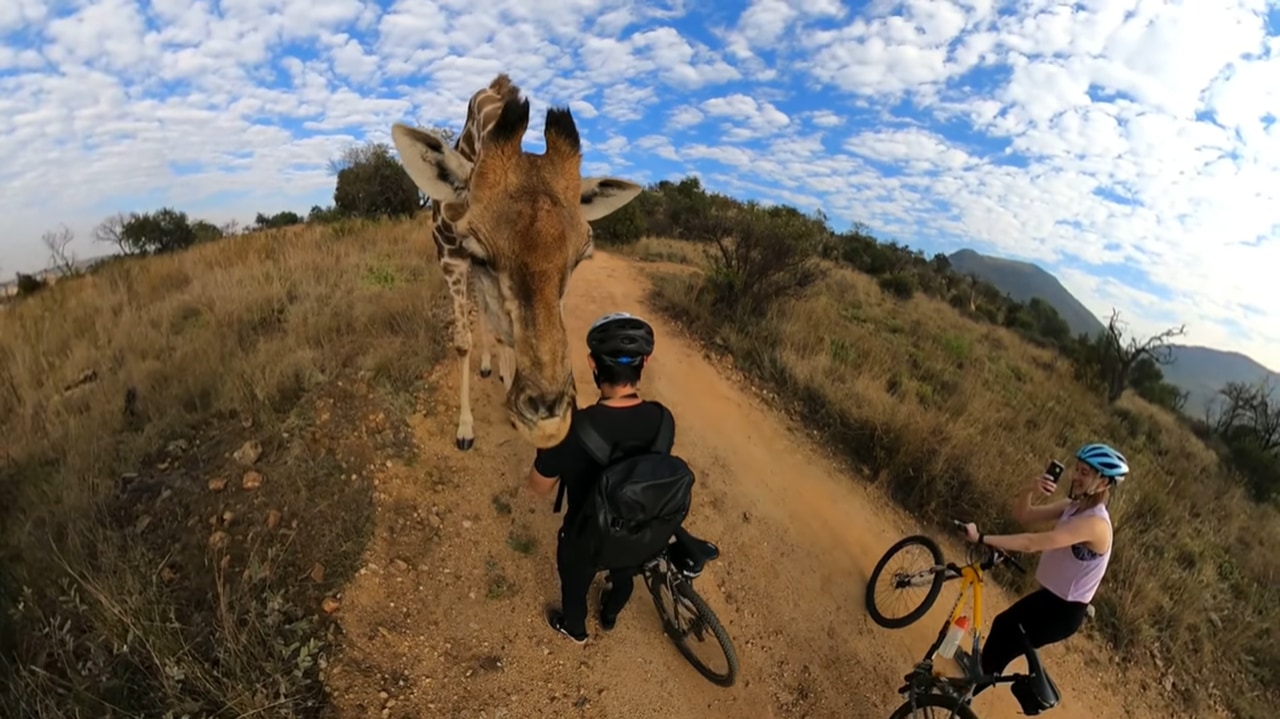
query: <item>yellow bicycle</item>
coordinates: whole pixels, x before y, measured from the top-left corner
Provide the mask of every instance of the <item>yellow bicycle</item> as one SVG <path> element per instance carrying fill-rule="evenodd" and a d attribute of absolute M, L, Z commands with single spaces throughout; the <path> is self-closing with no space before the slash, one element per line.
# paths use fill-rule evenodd
<path fill-rule="evenodd" d="M 922 709 L 927 716 L 933 715 L 927 708 L 947 710 L 946 716 L 964 719 L 978 719 L 970 704 L 977 689 L 1007 682 L 1026 715 L 1033 716 L 1057 705 L 1060 699 L 1059 692 L 1042 665 L 1038 654 L 1023 631 L 1022 635 L 1028 666 L 1028 674 L 986 675 L 981 671 L 981 644 L 983 620 L 982 594 L 984 573 L 1005 561 L 1024 574 L 1025 569 L 1016 559 L 1003 551 L 986 545 L 970 545 L 968 563 L 961 565 L 946 561 L 937 542 L 925 535 L 914 535 L 903 538 L 890 547 L 877 563 L 867 583 L 865 601 L 869 616 L 880 626 L 891 629 L 906 627 L 922 618 L 936 602 L 944 583 L 956 579 L 961 579 L 960 592 L 953 609 L 934 642 L 904 679 L 907 683 L 898 690 L 907 697 L 889 719 L 903 719 Z M 972 595 L 972 651 L 957 648 L 955 657 L 963 672 L 961 677 L 942 676 L 934 670 L 933 662 L 952 625 L 961 616 L 963 600 L 971 591 Z M 892 591 L 900 591 L 928 587 L 922 602 L 900 617 L 890 617 L 883 609 L 887 602 L 878 599 L 874 589 L 881 576 L 887 574 Z M 922 566 L 913 570 L 887 572 L 891 560 L 913 548 L 923 548 L 928 555 Z M 966 523 L 953 520 L 953 524 L 962 529 Z"/>

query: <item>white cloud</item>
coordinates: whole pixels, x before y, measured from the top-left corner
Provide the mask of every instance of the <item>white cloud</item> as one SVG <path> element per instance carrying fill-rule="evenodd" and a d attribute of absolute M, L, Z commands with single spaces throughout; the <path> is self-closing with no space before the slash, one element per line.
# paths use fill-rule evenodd
<path fill-rule="evenodd" d="M 528 146 L 537 150 L 546 106 L 568 104 L 579 121 L 588 155 L 583 170 L 638 179 L 697 174 L 717 189 L 863 221 L 896 240 L 948 249 L 964 244 L 1053 266 L 1088 306 L 1103 314 L 1114 304 L 1142 331 L 1185 320 L 1193 341 L 1242 350 L 1280 369 L 1280 303 L 1270 289 L 1280 246 L 1280 38 L 1267 35 L 1264 0 L 1092 0 L 1074 4 L 1048 0 L 873 0 L 856 11 L 836 0 L 752 0 L 738 9 L 670 0 L 644 6 L 624 0 L 500 0 L 482 5 L 466 0 L 397 0 L 387 8 L 366 0 L 81 0 L 71 3 L 12 0 L 0 4 L 0 179 L 7 233 L 0 243 L 0 273 L 44 264 L 40 233 L 65 221 L 82 237 L 72 246 L 83 255 L 100 251 L 85 240 L 93 223 L 115 210 L 174 205 L 216 220 L 329 203 L 334 182 L 325 165 L 348 141 L 385 140 L 392 121 L 460 127 L 470 95 L 499 72 L 509 72 L 532 100 Z M 1135 272 L 1143 278 L 1135 289 L 1120 281 Z"/>

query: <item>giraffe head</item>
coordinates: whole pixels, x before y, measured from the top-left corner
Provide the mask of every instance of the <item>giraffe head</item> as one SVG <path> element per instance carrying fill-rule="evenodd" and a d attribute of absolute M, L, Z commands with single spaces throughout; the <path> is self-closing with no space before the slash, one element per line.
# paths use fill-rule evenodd
<path fill-rule="evenodd" d="M 505 91 L 492 109 L 497 116 L 484 121 L 474 100 L 463 135 L 474 131 L 475 162 L 431 133 L 396 123 L 390 133 L 408 174 L 427 197 L 440 203 L 439 221 L 449 224 L 469 262 L 494 332 L 516 352 L 516 372 L 506 400 L 508 415 L 524 439 L 540 449 L 556 445 L 567 435 L 576 394 L 562 309 L 570 274 L 593 249 L 590 222 L 606 216 L 641 194 L 642 186 L 619 178 L 581 177 L 581 144 L 574 120 L 567 107 L 547 110 L 544 133 L 546 149 L 541 155 L 523 151 L 521 142 L 529 122 L 529 101 L 518 97 L 518 89 L 495 81 L 490 87 Z"/>

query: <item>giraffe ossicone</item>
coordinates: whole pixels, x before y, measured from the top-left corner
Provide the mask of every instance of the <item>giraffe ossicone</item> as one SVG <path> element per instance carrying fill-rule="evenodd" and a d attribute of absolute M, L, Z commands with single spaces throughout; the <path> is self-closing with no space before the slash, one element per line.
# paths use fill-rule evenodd
<path fill-rule="evenodd" d="M 544 125 L 545 153 L 525 153 L 521 141 L 529 125 L 530 103 L 504 72 L 470 98 L 465 124 L 453 147 L 431 132 L 397 123 L 392 126 L 391 137 L 408 175 L 431 201 L 434 245 L 453 305 L 453 343 L 459 359 L 460 379 L 456 447 L 470 450 L 475 437 L 470 395 L 470 361 L 473 320 L 481 340 L 480 376 L 490 376 L 490 331 L 499 344 L 499 374 L 505 386 L 507 415 L 523 439 L 539 449 L 556 445 L 567 435 L 576 394 L 561 307 L 571 273 L 593 250 L 590 222 L 609 215 L 641 194 L 642 186 L 620 178 L 581 176 L 581 143 L 575 122 L 568 108 L 548 108 Z"/>

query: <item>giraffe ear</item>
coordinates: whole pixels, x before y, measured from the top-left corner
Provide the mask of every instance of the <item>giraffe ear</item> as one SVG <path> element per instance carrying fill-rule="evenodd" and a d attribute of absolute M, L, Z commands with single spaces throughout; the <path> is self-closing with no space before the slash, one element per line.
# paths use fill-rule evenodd
<path fill-rule="evenodd" d="M 642 186 L 622 179 L 607 177 L 589 177 L 581 179 L 580 208 L 583 217 L 589 222 L 605 217 L 625 205 L 639 195 L 643 190 Z"/>
<path fill-rule="evenodd" d="M 442 202 L 453 202 L 461 200 L 465 197 L 466 184 L 472 169 L 472 163 L 434 134 L 398 123 L 394 123 L 391 132 L 392 140 L 401 158 L 405 171 L 422 192 L 430 199 Z"/>

